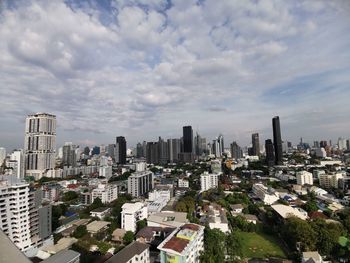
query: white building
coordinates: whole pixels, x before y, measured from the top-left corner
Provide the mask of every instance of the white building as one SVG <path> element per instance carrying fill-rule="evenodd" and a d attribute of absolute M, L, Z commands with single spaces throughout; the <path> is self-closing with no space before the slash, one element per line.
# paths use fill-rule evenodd
<path fill-rule="evenodd" d="M 16 161 L 16 170 L 14 174 L 15 176 L 16 174 L 17 178 L 23 178 L 24 176 L 24 157 L 23 150 L 15 150 L 10 156 L 10 160 L 12 161 Z"/>
<path fill-rule="evenodd" d="M 101 220 L 103 220 L 110 212 L 110 208 L 106 207 L 100 207 L 96 209 L 95 209 L 90 212 L 90 216 L 92 217 L 96 217 L 100 219 Z"/>
<path fill-rule="evenodd" d="M 141 220 L 146 219 L 148 215 L 147 205 L 140 202 L 136 202 L 138 203 L 126 203 L 122 206 L 121 219 L 121 228 L 122 228 L 126 231 L 130 231 L 135 232 L 137 228 L 137 222 Z"/>
<path fill-rule="evenodd" d="M 320 186 L 326 188 L 326 189 L 333 188 L 338 188 L 338 183 L 339 179 L 344 177 L 343 174 L 337 173 L 335 174 L 323 174 L 319 175 L 319 182 Z"/>
<path fill-rule="evenodd" d="M 219 174 L 209 174 L 208 172 L 204 172 L 206 173 L 201 174 L 200 178 L 201 180 L 201 192 L 203 192 L 213 188 L 217 188 L 219 183 Z"/>
<path fill-rule="evenodd" d="M 316 148 L 315 151 L 315 155 L 318 157 L 325 158 L 327 157 L 327 153 L 325 149 L 322 147 L 320 148 Z"/>
<path fill-rule="evenodd" d="M 96 198 L 100 198 L 103 204 L 108 203 L 109 203 L 117 199 L 118 197 L 118 186 L 113 184 L 99 184 L 98 187 L 92 190 L 92 203 Z"/>
<path fill-rule="evenodd" d="M 111 166 L 105 165 L 107 166 L 100 166 L 99 169 L 99 176 L 105 177 L 106 179 L 110 179 L 112 176 L 112 166 Z"/>
<path fill-rule="evenodd" d="M 155 189 L 150 192 L 149 191 L 148 197 L 149 195 L 148 200 L 151 201 L 156 201 L 161 198 L 161 199 L 165 199 L 167 202 L 170 201 L 171 195 L 171 190 L 173 189 Z"/>
<path fill-rule="evenodd" d="M 161 263 L 174 262 L 178 262 L 195 263 L 200 262 L 199 259 L 201 253 L 204 249 L 204 227 L 196 224 L 185 224 L 175 230 L 157 247 L 160 251 L 160 257 Z"/>
<path fill-rule="evenodd" d="M 2 165 L 6 157 L 6 149 L 4 147 L 0 147 L 0 165 Z"/>
<path fill-rule="evenodd" d="M 55 166 L 55 159 L 56 137 L 56 116 L 51 114 L 43 113 L 39 113 L 37 114 L 30 115 L 26 118 L 25 131 L 25 140 L 24 144 L 25 160 L 25 168 L 27 176 L 33 176 L 37 180 L 42 177 L 45 170 L 49 169 L 53 169 Z"/>
<path fill-rule="evenodd" d="M 209 228 L 212 229 L 218 229 L 223 232 L 225 233 L 230 232 L 230 231 L 227 218 L 225 209 L 219 207 L 215 208 L 213 206 L 209 206 L 208 214 L 208 218 Z"/>
<path fill-rule="evenodd" d="M 135 168 L 136 172 L 142 172 L 146 171 L 147 165 L 147 163 L 145 162 L 136 162 L 135 164 Z"/>
<path fill-rule="evenodd" d="M 138 197 L 142 196 L 146 194 L 151 190 L 153 189 L 154 185 L 153 173 L 150 171 L 147 171 L 143 172 L 137 172 L 128 177 L 128 193 L 130 194 L 134 197 Z"/>
<path fill-rule="evenodd" d="M 179 178 L 178 181 L 178 187 L 181 188 L 189 188 L 189 180 L 184 178 Z"/>
<path fill-rule="evenodd" d="M 305 185 L 305 184 L 309 185 L 313 185 L 313 177 L 312 173 L 305 171 L 300 171 L 298 172 L 297 172 L 296 176 L 297 180 L 297 184 L 300 185 Z"/>
<path fill-rule="evenodd" d="M 272 188 L 268 188 L 262 184 L 258 183 L 253 185 L 252 190 L 255 195 L 266 204 L 269 205 L 270 205 L 276 202 L 279 198 L 278 194 Z"/>
<path fill-rule="evenodd" d="M 29 184 L 20 180 L 14 176 L 7 176 L 5 177 L 0 177 L 0 227 L 2 230 L 18 248 L 28 256 L 34 256 L 39 248 L 45 244 L 49 244 L 53 243 L 51 232 L 51 206 L 41 206 L 41 191 L 30 191 Z"/>

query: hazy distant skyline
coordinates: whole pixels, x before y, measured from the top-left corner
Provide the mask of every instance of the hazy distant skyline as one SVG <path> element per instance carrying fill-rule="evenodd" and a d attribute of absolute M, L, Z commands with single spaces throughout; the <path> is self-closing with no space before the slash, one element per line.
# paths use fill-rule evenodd
<path fill-rule="evenodd" d="M 130 0 L 114 1 L 110 0 L 96 1 L 23 1 L 0 1 L 0 145 L 10 150 L 23 146 L 24 136 L 24 121 L 27 115 L 36 112 L 47 112 L 57 115 L 57 146 L 68 140 L 81 145 L 114 143 L 116 136 L 125 136 L 129 147 L 143 140 L 154 141 L 160 136 L 166 138 L 181 137 L 183 125 L 190 125 L 210 141 L 220 134 L 224 134 L 226 146 L 234 140 L 243 146 L 249 144 L 252 132 L 259 132 L 261 145 L 264 139 L 272 138 L 272 117 L 280 115 L 282 138 L 296 143 L 301 136 L 307 141 L 326 139 L 335 141 L 340 136 L 350 138 L 350 122 L 348 118 L 350 111 L 350 0 L 321 1 L 246 1 L 236 0 L 218 1 L 214 0 L 194 1 Z"/>

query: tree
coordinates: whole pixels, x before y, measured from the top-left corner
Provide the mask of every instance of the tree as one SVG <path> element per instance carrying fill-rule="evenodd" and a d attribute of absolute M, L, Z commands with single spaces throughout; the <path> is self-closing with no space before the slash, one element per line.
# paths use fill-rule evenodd
<path fill-rule="evenodd" d="M 92 211 L 93 210 L 104 206 L 100 198 L 98 197 L 96 198 L 95 198 L 93 202 L 89 207 L 89 211 Z"/>
<path fill-rule="evenodd" d="M 147 226 L 147 219 L 144 219 L 137 222 L 137 231 L 141 230 L 142 229 Z"/>
<path fill-rule="evenodd" d="M 69 192 L 65 192 L 63 197 L 63 201 L 67 202 L 78 198 L 78 194 L 74 191 L 67 191 Z"/>
<path fill-rule="evenodd" d="M 236 260 L 242 256 L 242 245 L 239 238 L 237 237 L 236 232 L 232 232 L 226 236 L 226 253 L 229 257 L 230 258 L 229 262 L 235 262 L 240 260 Z"/>
<path fill-rule="evenodd" d="M 124 236 L 123 239 L 124 244 L 127 245 L 131 243 L 132 241 L 133 243 L 134 237 L 134 233 L 131 231 L 127 231 Z"/>
<path fill-rule="evenodd" d="M 303 207 L 305 211 L 309 212 L 308 213 L 316 211 L 318 211 L 318 207 L 315 201 L 311 200 L 311 201 L 306 202 Z"/>
<path fill-rule="evenodd" d="M 75 230 L 73 234 L 74 237 L 77 238 L 81 238 L 87 234 L 87 229 L 85 225 L 79 225 Z"/>
<path fill-rule="evenodd" d="M 217 229 L 210 229 L 207 227 L 204 232 L 204 247 L 205 245 L 204 252 L 201 254 L 200 258 L 200 262 L 209 263 L 218 263 L 225 262 L 225 244 L 226 238 L 224 233 Z"/>
<path fill-rule="evenodd" d="M 289 217 L 291 218 L 287 218 L 282 230 L 285 241 L 289 244 L 292 249 L 299 247 L 300 251 L 308 251 L 316 249 L 316 242 L 317 238 L 316 233 L 308 222 L 298 218 L 294 217 Z"/>

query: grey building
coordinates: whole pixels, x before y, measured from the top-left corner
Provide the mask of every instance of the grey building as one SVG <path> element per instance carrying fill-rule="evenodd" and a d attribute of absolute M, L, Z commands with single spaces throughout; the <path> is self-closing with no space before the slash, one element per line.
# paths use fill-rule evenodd
<path fill-rule="evenodd" d="M 279 116 L 275 116 L 272 120 L 273 132 L 273 139 L 275 155 L 275 163 L 276 165 L 280 165 L 283 164 L 283 159 L 282 161 L 283 156 L 283 152 L 281 134 L 280 123 Z"/>
<path fill-rule="evenodd" d="M 158 148 L 158 143 L 156 142 L 147 142 L 146 151 L 146 159 L 147 163 L 151 164 L 155 164 L 159 163 Z"/>
<path fill-rule="evenodd" d="M 154 185 L 153 177 L 153 173 L 150 171 L 147 171 L 143 172 L 136 172 L 130 176 L 128 178 L 128 193 L 132 195 L 134 197 L 138 197 L 143 196 L 153 189 Z"/>
<path fill-rule="evenodd" d="M 126 164 L 127 146 L 126 140 L 125 137 L 121 136 L 120 136 L 116 138 L 116 144 L 117 154 L 115 157 L 117 163 L 120 164 Z"/>
<path fill-rule="evenodd" d="M 71 143 L 66 143 L 63 147 L 63 153 L 62 162 L 63 166 L 71 167 L 75 167 L 77 162 L 76 153 L 76 146 Z"/>
<path fill-rule="evenodd" d="M 238 143 L 234 141 L 230 146 L 231 150 L 231 155 L 233 159 L 239 159 L 243 157 L 243 153 L 241 147 L 237 144 Z"/>
<path fill-rule="evenodd" d="M 266 160 L 267 165 L 269 166 L 273 166 L 275 164 L 274 147 L 273 143 L 271 139 L 269 139 L 265 141 Z"/>
<path fill-rule="evenodd" d="M 174 163 L 178 162 L 179 160 L 179 155 L 181 151 L 181 143 L 180 139 L 169 139 L 167 140 L 168 144 L 169 158 L 169 162 Z"/>
<path fill-rule="evenodd" d="M 254 133 L 253 135 L 252 133 L 252 155 L 256 156 L 260 156 L 260 146 L 259 135 L 258 133 Z"/>

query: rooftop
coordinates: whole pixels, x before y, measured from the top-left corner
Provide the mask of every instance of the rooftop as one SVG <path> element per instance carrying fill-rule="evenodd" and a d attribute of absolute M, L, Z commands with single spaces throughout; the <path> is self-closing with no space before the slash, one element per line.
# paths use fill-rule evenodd
<path fill-rule="evenodd" d="M 190 242 L 189 240 L 181 238 L 179 238 L 175 236 L 174 236 L 164 244 L 163 248 L 170 249 L 175 251 L 179 253 L 183 253 L 182 252 Z"/>
<path fill-rule="evenodd" d="M 139 242 L 135 241 L 127 246 L 119 252 L 105 262 L 108 263 L 125 263 L 127 262 L 135 256 L 140 254 L 144 251 L 149 248 L 149 245 Z"/>
<path fill-rule="evenodd" d="M 188 222 L 187 215 L 186 213 L 180 212 L 158 212 L 160 213 L 151 214 L 147 220 L 153 222 L 163 225 L 178 227 Z"/>
<path fill-rule="evenodd" d="M 277 212 L 283 219 L 293 216 L 297 217 L 303 220 L 305 220 L 309 217 L 302 213 L 297 209 L 290 206 L 279 204 L 275 204 L 277 205 L 271 205 L 271 208 Z"/>
<path fill-rule="evenodd" d="M 90 214 L 91 212 L 94 213 L 101 213 L 106 211 L 110 209 L 107 207 L 100 207 L 98 208 L 97 208 L 91 211 Z"/>
<path fill-rule="evenodd" d="M 80 253 L 77 252 L 72 250 L 63 250 L 56 254 L 41 262 L 44 263 L 57 263 L 66 262 L 70 262 L 78 257 L 80 257 Z"/>
<path fill-rule="evenodd" d="M 111 222 L 103 221 L 95 221 L 91 222 L 91 223 L 87 225 L 87 231 L 90 232 L 97 232 L 108 226 L 110 223 Z"/>
<path fill-rule="evenodd" d="M 13 263 L 15 258 L 16 263 L 30 263 L 31 261 L 26 257 L 8 237 L 0 228 L 0 249 L 1 259 L 0 261 L 3 263 Z"/>

